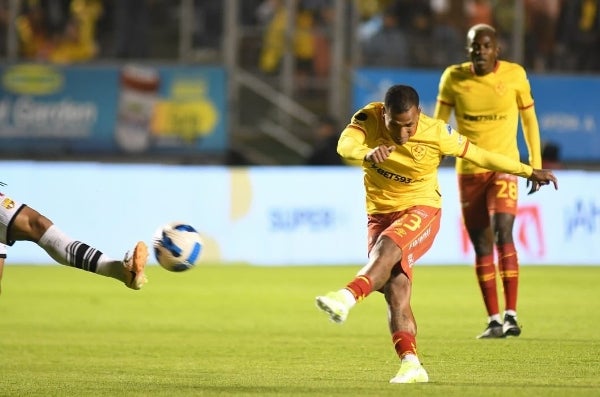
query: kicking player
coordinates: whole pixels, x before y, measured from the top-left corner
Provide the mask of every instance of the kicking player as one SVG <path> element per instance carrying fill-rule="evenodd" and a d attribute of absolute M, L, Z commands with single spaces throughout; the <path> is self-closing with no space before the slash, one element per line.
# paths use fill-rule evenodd
<path fill-rule="evenodd" d="M 316 297 L 316 304 L 333 322 L 341 323 L 345 321 L 351 308 L 374 291 L 383 292 L 388 308 L 388 319 L 394 347 L 400 360 L 400 368 L 390 383 L 405 383 L 428 382 L 429 376 L 417 357 L 417 326 L 410 304 L 414 265 L 431 247 L 440 227 L 441 211 L 441 194 L 436 173 L 443 155 L 463 158 L 485 168 L 523 177 L 531 181 L 533 191 L 551 183 L 557 188 L 557 180 L 552 171 L 537 169 L 505 156 L 481 149 L 442 121 L 427 116 L 420 111 L 418 94 L 411 86 L 395 85 L 387 90 L 384 102 L 370 103 L 355 113 L 339 139 L 338 151 L 344 158 L 355 160 L 363 159 L 364 179 L 368 225 L 368 262 L 344 288 Z"/>

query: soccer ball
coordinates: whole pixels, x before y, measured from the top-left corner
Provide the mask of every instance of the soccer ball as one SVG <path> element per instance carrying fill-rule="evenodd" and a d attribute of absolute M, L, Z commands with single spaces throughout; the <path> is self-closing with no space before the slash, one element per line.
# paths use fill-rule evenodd
<path fill-rule="evenodd" d="M 202 238 L 195 228 L 190 225 L 183 222 L 171 222 L 159 228 L 155 233 L 153 237 L 153 248 L 156 259 L 161 266 L 168 271 L 177 272 L 181 272 L 189 269 L 195 266 L 200 257 L 203 245 Z"/>

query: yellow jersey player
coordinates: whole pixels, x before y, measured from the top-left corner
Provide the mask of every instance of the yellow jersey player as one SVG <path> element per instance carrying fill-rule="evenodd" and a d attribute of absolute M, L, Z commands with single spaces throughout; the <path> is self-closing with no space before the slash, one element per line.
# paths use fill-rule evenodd
<path fill-rule="evenodd" d="M 472 26 L 467 35 L 467 47 L 471 61 L 447 67 L 441 76 L 434 117 L 447 122 L 454 110 L 458 130 L 479 147 L 502 154 L 515 160 L 520 158 L 517 141 L 519 115 L 529 154 L 529 164 L 536 169 L 542 166 L 539 129 L 529 82 L 525 70 L 519 64 L 498 60 L 499 48 L 494 28 L 484 24 Z M 494 338 L 520 335 L 521 329 L 517 322 L 517 298 L 519 275 L 519 264 L 513 238 L 513 226 L 517 212 L 518 186 L 516 177 L 502 172 L 494 172 L 459 157 L 455 162 L 464 224 L 475 251 L 475 270 L 488 316 L 487 328 L 477 338 Z M 505 304 L 504 316 L 501 318 L 497 292 L 496 267 L 494 261 L 494 244 L 496 248 L 499 274 L 502 280 Z"/>
<path fill-rule="evenodd" d="M 350 123 L 341 133 L 337 150 L 342 157 L 352 160 L 362 160 L 368 225 L 368 262 L 344 288 L 316 297 L 317 307 L 328 315 L 331 320 L 338 323 L 344 322 L 353 306 L 374 291 L 383 293 L 388 306 L 388 318 L 393 344 L 400 360 L 400 368 L 390 383 L 405 383 L 428 382 L 428 375 L 418 359 L 416 339 L 417 327 L 410 303 L 413 278 L 412 267 L 430 248 L 439 230 L 442 204 L 437 172 L 442 156 L 452 156 L 466 159 L 482 167 L 527 178 L 534 183 L 534 190 L 551 183 L 557 188 L 557 180 L 552 171 L 535 169 L 514 159 L 479 148 L 444 122 L 421 113 L 418 94 L 411 86 L 395 85 L 387 90 L 384 102 L 370 103 L 354 114 Z"/>

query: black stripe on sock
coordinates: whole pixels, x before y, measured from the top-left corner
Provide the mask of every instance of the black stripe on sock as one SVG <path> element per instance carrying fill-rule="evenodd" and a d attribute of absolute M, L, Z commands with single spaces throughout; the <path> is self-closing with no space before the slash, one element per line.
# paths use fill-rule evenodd
<path fill-rule="evenodd" d="M 103 253 L 86 244 L 78 241 L 75 241 L 67 247 L 69 263 L 73 266 L 80 269 L 91 272 L 96 272 L 98 260 Z"/>

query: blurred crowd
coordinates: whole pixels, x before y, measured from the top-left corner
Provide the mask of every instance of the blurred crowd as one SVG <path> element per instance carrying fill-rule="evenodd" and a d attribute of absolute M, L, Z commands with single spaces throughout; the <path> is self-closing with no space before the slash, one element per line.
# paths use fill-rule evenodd
<path fill-rule="evenodd" d="M 365 7 L 361 9 L 361 25 L 359 37 L 363 50 L 365 64 L 372 65 L 387 62 L 390 66 L 439 67 L 466 60 L 465 46 L 465 34 L 469 27 L 479 23 L 493 25 L 500 35 L 504 59 L 510 59 L 513 55 L 511 49 L 518 31 L 522 31 L 523 59 L 513 59 L 524 64 L 528 69 L 539 72 L 548 71 L 571 71 L 600 72 L 600 0 L 523 0 L 519 3 L 514 0 L 408 0 L 366 1 L 358 2 Z M 401 43 L 389 56 L 390 42 Z M 522 19 L 518 18 L 517 4 L 522 4 Z"/>
<path fill-rule="evenodd" d="M 45 61 L 62 64 L 71 64 L 111 58 L 144 58 L 153 56 L 149 49 L 154 39 L 151 34 L 153 23 L 150 18 L 150 12 L 176 11 L 177 4 L 164 1 L 143 0 L 21 0 L 1 0 L 0 5 L 0 51 L 5 58 L 8 50 L 9 11 L 11 4 L 19 4 L 14 27 L 17 39 L 19 60 Z M 163 20 L 168 20 L 168 16 L 162 13 Z M 161 43 L 159 47 L 173 44 Z M 164 37 L 170 41 L 173 37 Z"/>
<path fill-rule="evenodd" d="M 510 59 L 516 32 L 522 31 L 522 64 L 532 71 L 600 72 L 600 0 L 519 0 L 523 7 L 523 19 L 515 10 L 515 0 L 354 0 L 345 21 L 357 47 L 347 50 L 360 52 L 352 57 L 359 65 L 394 67 L 440 67 L 465 60 L 464 37 L 469 26 L 478 23 L 487 23 L 496 27 L 501 36 L 504 57 Z M 74 63 L 100 59 L 125 58 L 178 59 L 177 46 L 181 1 L 164 0 L 21 0 L 16 25 L 19 59 Z M 287 0 L 241 0 L 239 22 L 246 47 L 253 56 L 242 57 L 242 61 L 252 61 L 256 69 L 271 75 L 279 70 L 285 50 L 290 15 L 294 20 L 293 52 L 295 59 L 295 69 L 299 79 L 306 75 L 327 76 L 330 66 L 331 42 L 334 17 L 334 0 L 295 0 L 296 8 L 290 11 Z M 222 49 L 224 30 L 222 14 L 225 1 L 193 0 L 193 45 L 197 50 L 218 54 Z M 1 52 L 6 53 L 9 0 L 0 0 Z"/>

